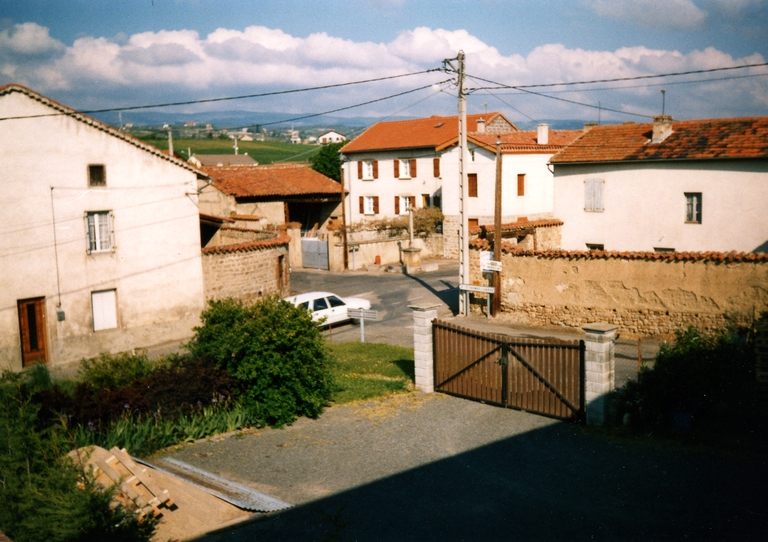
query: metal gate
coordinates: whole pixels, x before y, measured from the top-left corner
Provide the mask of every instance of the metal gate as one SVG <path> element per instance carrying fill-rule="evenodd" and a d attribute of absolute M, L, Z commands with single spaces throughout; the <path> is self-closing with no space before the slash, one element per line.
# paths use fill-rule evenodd
<path fill-rule="evenodd" d="M 315 233 L 314 236 L 304 236 L 301 241 L 302 247 L 302 266 L 305 268 L 311 268 L 329 270 L 328 240 L 325 235 Z"/>
<path fill-rule="evenodd" d="M 477 332 L 437 320 L 433 323 L 434 379 L 436 391 L 465 398 L 567 420 L 582 420 L 585 409 L 584 374 L 584 341 L 567 341 L 532 339 L 519 339 L 497 334 Z"/>

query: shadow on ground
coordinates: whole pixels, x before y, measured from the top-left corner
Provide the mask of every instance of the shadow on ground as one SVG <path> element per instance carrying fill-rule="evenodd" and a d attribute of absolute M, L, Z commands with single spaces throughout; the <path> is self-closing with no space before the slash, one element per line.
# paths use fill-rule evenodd
<path fill-rule="evenodd" d="M 285 540 L 538 540 L 762 540 L 768 526 L 763 494 L 768 470 L 764 459 L 701 454 L 654 444 L 640 444 L 602 439 L 579 427 L 561 423 L 555 423 L 279 513 L 202 539 L 208 541 Z"/>

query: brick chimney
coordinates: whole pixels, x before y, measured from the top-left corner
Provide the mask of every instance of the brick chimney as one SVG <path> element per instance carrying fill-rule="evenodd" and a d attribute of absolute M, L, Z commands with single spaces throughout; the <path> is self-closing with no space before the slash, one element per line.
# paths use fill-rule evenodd
<path fill-rule="evenodd" d="M 477 132 L 480 133 L 485 133 L 485 119 L 481 118 L 480 117 L 477 121 Z"/>
<path fill-rule="evenodd" d="M 654 117 L 653 128 L 652 143 L 659 143 L 666 139 L 672 132 L 672 117 L 668 115 L 658 115 Z"/>
<path fill-rule="evenodd" d="M 593 128 L 598 125 L 597 123 L 593 122 L 587 122 L 589 123 L 584 123 L 583 128 L 583 132 L 585 132 L 585 133 L 589 131 Z"/>
<path fill-rule="evenodd" d="M 544 123 L 540 123 L 537 127 L 537 143 L 540 145 L 544 145 L 548 144 L 548 124 Z"/>

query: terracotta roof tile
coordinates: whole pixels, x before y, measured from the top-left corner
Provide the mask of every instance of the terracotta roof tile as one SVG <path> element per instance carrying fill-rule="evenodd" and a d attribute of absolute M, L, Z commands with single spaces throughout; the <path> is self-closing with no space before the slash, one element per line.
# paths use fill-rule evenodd
<path fill-rule="evenodd" d="M 527 220 L 504 224 L 501 225 L 502 232 L 510 232 L 526 230 L 534 228 L 561 226 L 565 223 L 558 219 L 541 219 L 530 221 Z M 469 235 L 477 235 L 483 232 L 489 233 L 494 231 L 496 227 L 492 224 L 469 228 Z"/>
<path fill-rule="evenodd" d="M 337 182 L 303 164 L 280 164 L 274 165 L 244 167 L 240 166 L 222 167 L 207 167 L 202 169 L 213 179 L 214 186 L 223 192 L 236 197 L 282 197 L 304 195 L 326 196 L 331 195 L 341 197 L 341 185 Z"/>
<path fill-rule="evenodd" d="M 751 117 L 747 118 L 672 121 L 672 133 L 658 144 L 650 142 L 653 131 L 653 123 L 597 126 L 585 133 L 569 146 L 552 157 L 551 162 L 555 164 L 659 160 L 693 160 L 759 158 L 768 158 L 768 117 Z"/>
<path fill-rule="evenodd" d="M 233 218 L 207 214 L 203 213 L 199 213 L 200 219 L 205 220 L 216 222 L 221 222 L 221 223 L 225 222 L 234 223 L 235 221 Z"/>
<path fill-rule="evenodd" d="M 501 246 L 504 253 L 517 253 L 521 255 L 555 259 L 615 259 L 638 260 L 661 260 L 685 262 L 690 261 L 717 261 L 729 263 L 768 263 L 768 253 L 722 252 L 671 252 L 667 253 L 651 252 L 630 252 L 608 251 L 566 251 L 560 250 L 535 252 L 531 251 L 522 252 L 514 250 L 518 245 L 510 247 L 506 243 Z M 469 244 L 472 248 L 481 249 L 487 248 L 490 244 L 487 239 L 478 239 Z"/>
<path fill-rule="evenodd" d="M 538 137 L 537 130 L 531 131 L 519 131 L 502 134 L 484 133 L 473 133 L 468 135 L 468 140 L 481 145 L 495 152 L 497 139 L 501 138 L 501 154 L 532 154 L 536 153 L 549 154 L 555 153 L 572 143 L 583 134 L 583 130 L 548 130 L 548 143 L 539 145 L 537 141 Z"/>
<path fill-rule="evenodd" d="M 234 244 L 222 246 L 202 248 L 202 254 L 221 254 L 237 252 L 243 252 L 267 249 L 277 246 L 286 245 L 290 242 L 291 238 L 286 234 L 281 234 L 272 239 L 250 241 L 250 242 Z"/>
<path fill-rule="evenodd" d="M 345 153 L 351 153 L 378 150 L 391 150 L 415 148 L 437 148 L 444 145 L 458 137 L 458 116 L 445 117 L 441 116 L 408 120 L 376 123 L 342 148 L 340 152 Z M 477 132 L 477 120 L 482 118 L 486 120 L 486 126 L 500 117 L 509 124 L 514 131 L 519 130 L 500 113 L 479 114 L 467 115 L 467 126 L 468 132 Z"/>

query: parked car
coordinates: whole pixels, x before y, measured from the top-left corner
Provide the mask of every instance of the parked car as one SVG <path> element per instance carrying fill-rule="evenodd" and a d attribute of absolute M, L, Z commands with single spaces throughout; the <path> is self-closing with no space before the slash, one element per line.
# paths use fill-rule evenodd
<path fill-rule="evenodd" d="M 311 292 L 290 297 L 285 299 L 288 303 L 308 309 L 312 314 L 313 320 L 324 326 L 331 325 L 351 320 L 347 312 L 347 308 L 367 310 L 371 308 L 371 302 L 362 298 L 351 297 L 343 298 L 329 292 Z"/>

